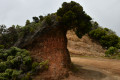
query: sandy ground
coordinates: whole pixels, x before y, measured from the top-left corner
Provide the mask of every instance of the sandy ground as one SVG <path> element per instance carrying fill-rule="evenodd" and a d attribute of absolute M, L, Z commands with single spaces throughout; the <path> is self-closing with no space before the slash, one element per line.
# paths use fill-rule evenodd
<path fill-rule="evenodd" d="M 66 79 L 63 80 L 120 80 L 120 60 L 113 60 L 100 58 L 96 58 L 82 57 L 71 57 L 72 62 L 73 62 L 78 69 L 79 71 L 76 73 L 72 74 Z"/>

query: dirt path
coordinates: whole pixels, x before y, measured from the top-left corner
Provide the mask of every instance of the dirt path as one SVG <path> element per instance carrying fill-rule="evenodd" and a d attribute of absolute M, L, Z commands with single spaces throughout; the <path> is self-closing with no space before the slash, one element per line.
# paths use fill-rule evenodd
<path fill-rule="evenodd" d="M 120 80 L 120 60 L 102 59 L 104 58 L 96 58 L 80 57 L 71 57 L 72 62 L 76 65 L 79 70 L 78 73 L 77 73 L 73 75 L 73 74 L 69 76 L 70 77 L 64 80 Z"/>

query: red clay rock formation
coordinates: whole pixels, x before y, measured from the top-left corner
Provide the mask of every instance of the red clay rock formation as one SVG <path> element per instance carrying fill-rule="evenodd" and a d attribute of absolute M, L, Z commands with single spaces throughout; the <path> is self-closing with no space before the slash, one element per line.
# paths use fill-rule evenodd
<path fill-rule="evenodd" d="M 49 64 L 49 68 L 48 71 L 46 71 L 40 74 L 40 77 L 44 79 L 50 80 L 57 79 L 57 80 L 62 77 L 66 75 L 71 63 L 70 56 L 67 48 L 67 44 L 66 31 L 62 28 L 61 27 L 61 26 L 54 25 L 53 27 L 53 25 L 49 27 L 47 27 L 49 26 L 43 23 L 44 28 L 43 26 L 41 29 L 40 29 L 36 31 L 37 32 L 33 34 L 35 35 L 25 37 L 20 39 L 15 45 L 16 46 L 22 48 L 24 48 L 30 51 L 32 56 L 34 59 L 35 60 L 39 62 L 43 61 L 48 60 Z M 36 80 L 40 80 L 38 79 L 36 78 Z"/>
<path fill-rule="evenodd" d="M 53 30 L 47 31 L 46 33 L 42 35 L 37 39 L 33 42 L 34 43 L 30 45 L 26 48 L 31 51 L 32 55 L 37 61 L 41 61 L 42 58 L 43 61 L 48 60 L 49 62 L 49 70 L 46 72 L 41 74 L 42 78 L 44 75 L 44 78 L 51 79 L 49 78 L 54 79 L 52 78 L 56 79 L 60 77 L 65 75 L 67 71 L 65 70 L 69 68 L 71 60 L 70 62 L 70 60 L 69 51 L 68 53 L 67 46 L 67 41 L 66 34 L 63 30 L 57 29 L 57 30 L 55 29 Z"/>

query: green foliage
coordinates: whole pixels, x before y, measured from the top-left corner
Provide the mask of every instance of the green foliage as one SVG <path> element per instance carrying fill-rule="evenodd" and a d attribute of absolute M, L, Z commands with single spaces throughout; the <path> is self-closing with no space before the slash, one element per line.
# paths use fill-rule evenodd
<path fill-rule="evenodd" d="M 48 61 L 44 61 L 40 63 L 36 62 L 33 62 L 33 61 L 29 54 L 29 51 L 25 50 L 26 49 L 21 49 L 16 47 L 12 47 L 8 50 L 6 50 L 0 49 L 0 80 L 31 80 L 31 74 L 33 74 L 39 71 L 41 72 L 47 69 L 48 67 Z M 20 77 L 21 75 L 25 75 L 21 77 Z M 29 73 L 30 72 L 32 73 Z"/>
<path fill-rule="evenodd" d="M 12 78 L 13 80 L 17 80 L 19 75 L 23 72 L 20 70 L 13 70 L 12 74 Z"/>
<path fill-rule="evenodd" d="M 14 45 L 16 41 L 22 37 L 25 37 L 29 35 L 32 35 L 38 28 L 39 27 L 41 26 L 41 21 L 39 21 L 38 17 L 33 17 L 33 22 L 31 22 L 28 20 L 26 20 L 26 22 L 25 26 L 21 26 L 17 25 L 18 26 L 12 25 L 12 26 L 8 28 L 7 29 L 5 25 L 0 25 L 0 49 L 3 48 L 7 49 Z M 1 46 L 2 45 L 4 46 Z"/>
<path fill-rule="evenodd" d="M 39 17 L 40 21 L 43 21 L 44 19 L 44 18 L 41 14 Z"/>
<path fill-rule="evenodd" d="M 50 61 L 47 60 L 45 61 L 44 61 L 39 64 L 40 66 L 40 68 L 47 69 L 48 69 L 48 62 Z"/>
<path fill-rule="evenodd" d="M 11 28 L 10 26 L 7 30 L 6 28 L 0 30 L 2 31 L 0 35 L 1 35 L 0 38 L 0 45 L 3 45 L 5 47 L 3 48 L 8 48 L 14 44 L 18 39 L 18 33 L 16 28 L 13 24 Z M 2 28 L 3 28 L 3 27 L 2 26 Z"/>
<path fill-rule="evenodd" d="M 6 70 L 7 66 L 5 62 L 0 62 L 0 72 L 2 72 Z"/>
<path fill-rule="evenodd" d="M 119 50 L 120 48 L 120 40 L 116 46 Z"/>
<path fill-rule="evenodd" d="M 97 40 L 100 40 L 102 36 L 105 36 L 106 35 L 106 31 L 102 28 L 98 28 L 89 32 L 89 36 Z"/>
<path fill-rule="evenodd" d="M 5 72 L 6 73 L 10 74 L 9 75 L 9 76 L 12 75 L 13 71 L 13 69 L 6 69 Z"/>
<path fill-rule="evenodd" d="M 10 74 L 5 73 L 0 73 L 0 80 L 10 80 L 8 79 L 9 75 Z"/>
<path fill-rule="evenodd" d="M 52 24 L 51 16 L 49 15 L 45 17 L 45 19 L 48 25 L 51 26 Z"/>
<path fill-rule="evenodd" d="M 100 40 L 100 42 L 102 45 L 107 47 L 108 48 L 112 46 L 116 47 L 117 43 L 118 45 L 119 39 L 118 41 L 118 36 L 114 34 L 110 34 L 108 35 L 102 36 Z"/>
<path fill-rule="evenodd" d="M 118 42 L 119 44 L 119 37 L 111 30 L 107 28 L 103 28 L 99 27 L 98 28 L 90 31 L 89 34 L 90 37 L 100 42 L 100 44 L 104 47 L 108 48 L 112 46 L 115 47 L 119 46 Z"/>
<path fill-rule="evenodd" d="M 69 2 L 71 3 L 64 2 L 62 5 L 62 6 L 63 7 L 58 9 L 56 15 L 57 13 L 59 23 L 63 25 L 65 30 L 74 29 L 76 33 L 78 36 L 78 37 L 81 36 L 90 31 L 92 26 L 90 20 L 91 22 L 91 17 L 84 12 L 82 6 L 79 4 L 73 1 Z"/>
<path fill-rule="evenodd" d="M 34 72 L 38 72 L 39 69 L 40 71 L 41 72 L 48 69 L 49 65 L 48 67 L 48 61 L 47 60 L 45 61 L 40 62 L 42 63 L 34 62 L 32 65 L 32 71 Z"/>
<path fill-rule="evenodd" d="M 28 72 L 21 80 L 32 80 L 31 76 L 32 74 Z"/>
<path fill-rule="evenodd" d="M 25 23 L 26 26 L 30 24 L 30 21 L 28 20 L 26 20 L 26 25 Z"/>
<path fill-rule="evenodd" d="M 9 61 L 13 59 L 15 57 L 13 56 L 8 56 L 7 59 L 7 61 Z"/>
<path fill-rule="evenodd" d="M 117 51 L 117 48 L 115 47 L 111 47 L 105 52 L 105 56 L 109 57 L 114 55 Z"/>
<path fill-rule="evenodd" d="M 4 49 L 4 45 L 0 45 L 0 49 Z"/>
<path fill-rule="evenodd" d="M 105 52 L 105 56 L 109 58 L 116 59 L 120 59 L 120 50 L 115 47 L 111 47 Z"/>
<path fill-rule="evenodd" d="M 39 65 L 39 63 L 38 62 L 34 62 L 32 65 L 32 71 L 35 72 L 36 72 L 37 69 L 36 69 Z"/>
<path fill-rule="evenodd" d="M 31 65 L 32 60 L 30 56 L 27 56 L 22 59 L 24 60 L 23 64 L 27 65 Z"/>

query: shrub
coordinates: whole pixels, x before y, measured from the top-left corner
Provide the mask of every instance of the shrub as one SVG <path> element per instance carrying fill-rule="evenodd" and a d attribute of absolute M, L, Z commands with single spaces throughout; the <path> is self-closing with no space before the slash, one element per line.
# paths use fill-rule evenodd
<path fill-rule="evenodd" d="M 20 49 L 16 47 L 12 47 L 8 50 L 6 50 L 0 49 L 0 80 L 22 80 L 20 79 L 27 80 L 31 80 L 31 73 L 29 75 L 29 72 L 31 72 L 33 73 L 38 71 L 39 70 L 43 71 L 47 68 L 48 68 L 46 60 L 44 63 L 44 61 L 39 64 L 38 62 L 33 62 L 33 61 L 29 54 L 29 51 L 28 51 L 24 49 Z M 25 75 L 21 77 L 18 77 L 22 75 Z"/>
<path fill-rule="evenodd" d="M 48 60 L 42 62 L 38 65 L 40 65 L 40 69 L 43 70 L 49 69 L 48 68 Z"/>
<path fill-rule="evenodd" d="M 51 16 L 49 15 L 45 17 L 45 19 L 48 25 L 51 26 L 52 24 Z"/>
<path fill-rule="evenodd" d="M 99 41 L 102 46 L 107 48 L 107 49 L 112 46 L 114 47 L 118 47 L 116 46 L 120 47 L 119 46 L 118 42 L 119 44 L 119 37 L 111 30 L 107 28 L 103 28 L 99 27 L 99 28 L 93 30 L 89 32 L 89 36 L 94 39 L 98 41 L 98 43 Z"/>
<path fill-rule="evenodd" d="M 115 47 L 111 47 L 105 52 L 105 56 L 108 57 L 115 55 L 117 52 L 117 48 Z"/>
<path fill-rule="evenodd" d="M 28 65 L 30 65 L 32 62 L 32 60 L 30 56 L 27 56 L 23 58 L 23 64 Z"/>
<path fill-rule="evenodd" d="M 8 77 L 6 78 L 11 79 L 13 71 L 13 69 L 7 69 L 6 68 L 5 73 L 7 73 Z"/>
<path fill-rule="evenodd" d="M 26 25 L 25 23 L 26 26 L 30 24 L 30 21 L 28 20 L 26 20 Z"/>
<path fill-rule="evenodd" d="M 0 45 L 0 49 L 4 49 L 4 45 Z"/>
<path fill-rule="evenodd" d="M 5 62 L 1 62 L 0 65 L 0 72 L 2 72 L 6 70 L 7 66 Z"/>
<path fill-rule="evenodd" d="M 102 45 L 108 48 L 112 46 L 116 47 L 117 43 L 118 45 L 119 40 L 118 36 L 114 34 L 110 34 L 108 35 L 102 36 L 100 40 L 99 41 Z"/>
<path fill-rule="evenodd" d="M 100 40 L 102 36 L 105 36 L 106 35 L 106 31 L 102 28 L 98 28 L 89 32 L 89 36 L 97 40 Z"/>
<path fill-rule="evenodd" d="M 23 72 L 20 70 L 13 70 L 12 77 L 13 80 L 17 80 L 19 75 Z"/>
<path fill-rule="evenodd" d="M 32 65 L 32 71 L 35 72 L 36 72 L 37 69 L 35 68 L 39 66 L 39 63 L 38 62 L 34 62 Z"/>
<path fill-rule="evenodd" d="M 21 80 L 32 80 L 31 76 L 32 74 L 28 72 L 24 77 L 23 76 Z"/>
<path fill-rule="evenodd" d="M 13 56 L 8 56 L 7 59 L 7 61 L 9 61 L 13 59 L 15 57 Z"/>
<path fill-rule="evenodd" d="M 13 72 L 13 69 L 7 69 L 6 68 L 5 73 L 8 73 L 10 76 Z"/>
<path fill-rule="evenodd" d="M 44 18 L 41 14 L 39 17 L 40 21 L 43 21 L 44 19 Z"/>
<path fill-rule="evenodd" d="M 2 59 L 3 58 L 3 54 L 1 52 L 0 54 L 0 59 Z"/>
<path fill-rule="evenodd" d="M 8 77 L 9 79 L 9 74 L 7 73 L 0 73 L 0 80 L 9 80 Z"/>
<path fill-rule="evenodd" d="M 119 50 L 120 48 L 120 39 L 118 43 L 116 46 Z"/>

